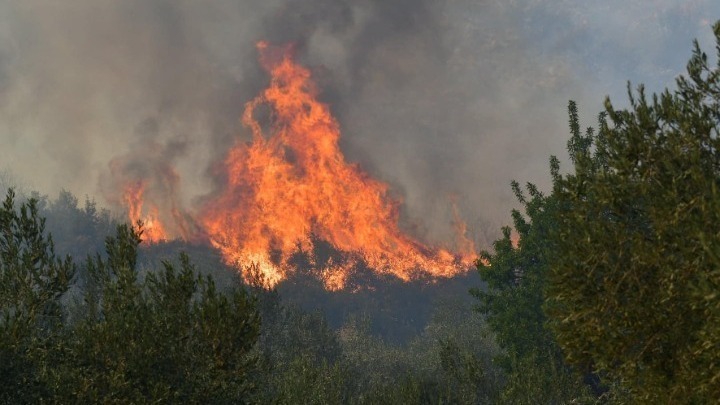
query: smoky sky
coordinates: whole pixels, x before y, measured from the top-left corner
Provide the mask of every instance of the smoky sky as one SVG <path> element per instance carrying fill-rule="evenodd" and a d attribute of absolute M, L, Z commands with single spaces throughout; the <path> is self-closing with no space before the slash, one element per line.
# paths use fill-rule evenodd
<path fill-rule="evenodd" d="M 205 1 L 175 0 L 0 0 L 0 167 L 42 192 L 52 194 L 63 188 L 112 206 L 111 162 L 125 159 L 130 171 L 142 172 L 168 163 L 180 174 L 179 197 L 188 208 L 218 187 L 212 169 L 233 143 L 250 137 L 238 120 L 245 104 L 267 85 L 268 77 L 257 61 L 256 42 L 293 43 L 300 62 L 311 69 L 321 91 L 320 98 L 330 105 L 342 128 L 341 146 L 349 161 L 359 163 L 366 171 L 390 184 L 393 195 L 403 200 L 403 224 L 430 242 L 450 239 L 452 215 L 450 200 L 455 200 L 481 246 L 509 219 L 509 210 L 515 205 L 509 181 L 534 182 L 547 190 L 549 155 L 563 156 L 568 133 L 566 107 L 569 99 L 578 101 L 585 126 L 592 125 L 606 95 L 622 106 L 627 80 L 659 92 L 684 70 L 694 37 L 712 54 L 711 24 L 720 17 L 720 4 L 713 0 L 593 1 L 545 0 L 209 0 Z"/>

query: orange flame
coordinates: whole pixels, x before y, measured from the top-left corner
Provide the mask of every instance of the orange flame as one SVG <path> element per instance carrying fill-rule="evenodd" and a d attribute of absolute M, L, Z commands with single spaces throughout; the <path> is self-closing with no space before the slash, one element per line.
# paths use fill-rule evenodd
<path fill-rule="evenodd" d="M 146 185 L 143 181 L 133 182 L 127 184 L 123 195 L 124 201 L 128 208 L 128 216 L 132 224 L 142 223 L 143 232 L 142 235 L 143 241 L 150 243 L 157 243 L 163 241 L 168 240 L 167 232 L 159 219 L 159 214 L 156 206 L 152 206 L 149 213 L 143 215 L 143 197 Z"/>
<path fill-rule="evenodd" d="M 313 238 L 326 241 L 348 257 L 340 263 L 330 261 L 322 267 L 322 277 L 328 289 L 344 288 L 349 274 L 357 259 L 380 273 L 393 274 L 405 281 L 425 273 L 435 276 L 449 277 L 466 270 L 475 256 L 474 247 L 464 236 L 465 226 L 456 215 L 456 226 L 462 233 L 459 246 L 461 254 L 456 255 L 445 249 L 428 247 L 402 232 L 399 227 L 398 202 L 388 197 L 388 185 L 369 177 L 356 165 L 347 164 L 338 144 L 341 131 L 328 106 L 315 99 L 318 92 L 308 69 L 294 63 L 287 48 L 280 51 L 260 42 L 261 61 L 271 76 L 270 87 L 246 105 L 242 120 L 252 131 L 253 139 L 249 144 L 239 143 L 230 150 L 224 163 L 227 180 L 226 188 L 204 205 L 197 219 L 213 245 L 221 251 L 226 261 L 242 266 L 253 262 L 263 274 L 269 287 L 285 278 L 292 254 L 298 250 L 307 251 L 313 248 Z M 270 107 L 272 122 L 269 130 L 264 130 L 254 115 L 259 107 Z"/>

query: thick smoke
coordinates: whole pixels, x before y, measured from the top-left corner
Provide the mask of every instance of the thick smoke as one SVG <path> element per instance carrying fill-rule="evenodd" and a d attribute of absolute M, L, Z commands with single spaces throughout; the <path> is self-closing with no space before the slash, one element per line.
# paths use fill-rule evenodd
<path fill-rule="evenodd" d="M 232 143 L 249 136 L 238 120 L 244 103 L 254 97 L 269 80 L 257 62 L 255 42 L 294 43 L 301 62 L 310 68 L 343 128 L 343 148 L 348 157 L 377 177 L 390 183 L 396 195 L 404 200 L 404 225 L 431 241 L 450 240 L 453 198 L 481 244 L 508 220 L 508 208 L 515 204 L 508 183 L 513 179 L 547 185 L 549 154 L 562 154 L 567 136 L 565 107 L 569 98 L 578 100 L 589 125 L 607 93 L 622 103 L 626 79 L 658 91 L 682 71 L 694 37 L 709 46 L 710 24 L 720 17 L 720 5 L 712 0 L 680 0 L 579 2 L 560 0 L 272 0 L 260 1 L 240 0 L 72 0 L 55 3 L 43 0 L 8 0 L 0 3 L 0 169 L 9 169 L 45 193 L 65 188 L 79 194 L 100 195 L 113 205 L 118 185 L 134 174 L 174 167 L 182 184 L 172 187 L 181 205 L 189 207 L 218 184 L 212 169 Z M 125 176 L 112 175 L 118 167 L 124 168 Z"/>

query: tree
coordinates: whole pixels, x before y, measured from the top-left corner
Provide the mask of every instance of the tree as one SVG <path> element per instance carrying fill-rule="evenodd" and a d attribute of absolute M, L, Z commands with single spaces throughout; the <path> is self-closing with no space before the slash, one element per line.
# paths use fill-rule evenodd
<path fill-rule="evenodd" d="M 45 197 L 41 200 L 46 204 L 41 204 L 40 209 L 41 215 L 46 218 L 47 229 L 54 236 L 56 251 L 63 255 L 67 254 L 74 258 L 79 259 L 104 249 L 103 241 L 107 236 L 113 234 L 117 225 L 108 210 L 98 208 L 96 202 L 86 197 L 84 206 L 80 206 L 77 197 L 67 191 L 62 190 L 54 201 Z"/>
<path fill-rule="evenodd" d="M 517 182 L 512 182 L 512 189 L 524 209 L 524 214 L 517 210 L 512 211 L 516 240 L 510 227 L 503 228 L 503 236 L 493 243 L 494 252 L 483 251 L 477 265 L 482 279 L 487 284 L 485 289 L 472 288 L 471 292 L 481 302 L 478 308 L 486 317 L 487 322 L 504 352 L 496 358 L 506 371 L 508 381 L 502 392 L 502 401 L 509 403 L 558 403 L 589 398 L 589 393 L 576 374 L 565 363 L 560 349 L 553 334 L 547 327 L 547 317 L 543 309 L 544 295 L 550 259 L 557 251 L 549 236 L 556 226 L 556 200 L 553 195 L 545 196 L 532 184 L 527 185 L 528 198 Z"/>
<path fill-rule="evenodd" d="M 53 349 L 60 339 L 63 322 L 61 299 L 68 290 L 75 268 L 69 258 L 62 260 L 56 257 L 52 237 L 45 235 L 45 222 L 38 214 L 37 200 L 32 199 L 22 204 L 16 211 L 14 190 L 9 189 L 5 200 L 0 208 L 0 402 L 36 402 L 49 392 L 48 379 L 48 364 L 52 362 Z"/>
<path fill-rule="evenodd" d="M 720 65 L 711 68 L 697 41 L 687 68 L 687 76 L 677 79 L 677 89 L 647 98 L 641 85 L 635 94 L 629 89 L 630 109 L 616 111 L 608 98 L 596 133 L 592 130 L 580 134 L 576 114 L 571 120 L 572 137 L 569 146 L 575 172 L 561 176 L 557 165 L 553 165 L 554 193 L 557 199 L 557 226 L 549 236 L 556 252 L 551 257 L 546 306 L 559 342 L 569 361 L 576 365 L 606 372 L 629 388 L 634 401 L 661 401 L 671 403 L 711 403 L 720 392 L 720 200 L 718 193 L 720 174 L 720 142 L 718 131 L 720 123 Z M 714 26 L 720 57 L 720 22 Z"/>
<path fill-rule="evenodd" d="M 513 240 L 511 227 L 502 228 L 503 236 L 493 243 L 494 252 L 483 251 L 477 265 L 481 277 L 487 284 L 487 289 L 474 289 L 470 292 L 480 300 L 479 310 L 486 315 L 487 322 L 492 328 L 501 347 L 519 357 L 524 357 L 532 352 L 539 351 L 554 355 L 557 350 L 552 334 L 545 328 L 546 317 L 542 309 L 544 287 L 549 255 L 555 250 L 548 242 L 547 236 L 554 223 L 552 212 L 552 198 L 544 196 L 534 185 L 528 184 L 527 188 L 531 199 L 526 198 L 518 183 L 513 182 L 512 187 L 519 202 L 524 206 L 525 216 L 519 210 L 513 210 L 512 213 L 517 239 Z"/>
<path fill-rule="evenodd" d="M 230 403 L 247 402 L 253 393 L 250 377 L 255 370 L 257 359 L 251 354 L 259 333 L 259 318 L 254 299 L 241 288 L 226 294 L 218 293 L 212 278 L 199 276 L 186 255 L 181 254 L 179 271 L 173 263 L 164 261 L 162 270 L 148 273 L 143 281 L 139 281 L 136 262 L 141 233 L 126 225 L 120 225 L 115 236 L 106 240 L 107 259 L 98 256 L 88 259 L 86 266 L 89 276 L 85 298 L 85 314 L 75 325 L 71 325 L 67 345 L 63 352 L 63 363 L 57 376 L 58 398 L 69 401 L 92 402 L 141 402 Z"/>

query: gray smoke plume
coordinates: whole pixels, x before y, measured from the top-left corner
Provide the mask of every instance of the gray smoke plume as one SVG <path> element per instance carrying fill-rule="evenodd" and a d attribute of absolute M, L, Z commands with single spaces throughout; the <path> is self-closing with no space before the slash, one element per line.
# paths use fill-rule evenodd
<path fill-rule="evenodd" d="M 626 80 L 647 84 L 650 90 L 662 90 L 683 70 L 693 38 L 698 38 L 711 51 L 710 26 L 720 15 L 720 4 L 712 0 L 679 0 L 578 2 L 563 0 L 210 0 L 206 1 L 176 0 L 2 0 L 0 10 L 0 169 L 9 169 L 43 192 L 53 193 L 64 187 L 78 194 L 100 195 L 111 204 L 118 179 L 110 174 L 113 165 L 135 174 L 172 164 L 180 179 L 178 203 L 188 208 L 218 185 L 211 169 L 233 143 L 249 136 L 238 120 L 245 102 L 253 98 L 269 81 L 257 62 L 255 42 L 295 43 L 300 61 L 311 69 L 343 130 L 342 147 L 349 159 L 392 186 L 393 193 L 404 200 L 403 219 L 421 237 L 434 242 L 452 239 L 450 198 L 455 198 L 481 246 L 509 219 L 509 208 L 515 205 L 509 186 L 510 180 L 532 181 L 547 189 L 549 154 L 565 155 L 567 100 L 578 100 L 586 125 L 592 125 L 606 93 L 622 105 Z"/>

